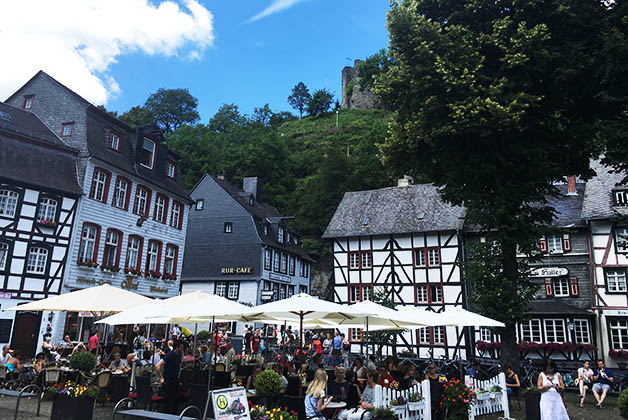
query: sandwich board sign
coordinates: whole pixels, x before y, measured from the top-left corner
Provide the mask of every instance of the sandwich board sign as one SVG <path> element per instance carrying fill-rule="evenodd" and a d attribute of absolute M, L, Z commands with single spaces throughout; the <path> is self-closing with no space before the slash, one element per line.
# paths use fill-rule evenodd
<path fill-rule="evenodd" d="M 246 394 L 246 390 L 242 387 L 238 387 L 234 388 L 228 388 L 212 391 L 212 401 L 215 420 L 251 420 L 249 408 Z"/>

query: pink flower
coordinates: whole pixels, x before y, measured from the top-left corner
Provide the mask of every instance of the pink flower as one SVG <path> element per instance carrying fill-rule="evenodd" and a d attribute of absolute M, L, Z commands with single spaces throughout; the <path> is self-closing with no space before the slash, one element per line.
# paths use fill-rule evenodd
<path fill-rule="evenodd" d="M 462 401 L 464 401 L 464 403 L 469 403 L 469 401 L 470 400 L 466 399 Z"/>

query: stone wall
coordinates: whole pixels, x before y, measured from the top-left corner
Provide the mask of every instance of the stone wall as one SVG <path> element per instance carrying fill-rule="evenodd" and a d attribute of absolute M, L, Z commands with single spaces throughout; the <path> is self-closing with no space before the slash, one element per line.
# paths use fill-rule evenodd
<path fill-rule="evenodd" d="M 347 66 L 342 69 L 342 109 L 371 109 L 375 108 L 375 95 L 369 90 L 360 90 L 359 83 L 359 78 L 357 74 L 357 68 L 361 60 L 355 60 L 353 67 Z"/>

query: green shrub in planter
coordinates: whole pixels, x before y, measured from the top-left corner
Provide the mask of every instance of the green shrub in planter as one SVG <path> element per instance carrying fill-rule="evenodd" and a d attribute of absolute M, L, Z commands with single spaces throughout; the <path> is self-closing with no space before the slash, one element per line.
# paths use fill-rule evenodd
<path fill-rule="evenodd" d="M 196 337 L 198 341 L 206 341 L 210 339 L 210 332 L 206 330 L 201 330 L 200 332 L 199 330 Z"/>
<path fill-rule="evenodd" d="M 95 367 L 97 362 L 96 356 L 90 352 L 84 351 L 83 352 L 77 353 L 70 357 L 70 366 L 74 369 L 87 373 L 92 371 Z"/>
<path fill-rule="evenodd" d="M 371 410 L 371 415 L 372 419 L 383 420 L 397 420 L 398 418 L 397 414 L 389 407 L 375 407 L 375 408 Z"/>
<path fill-rule="evenodd" d="M 268 408 L 274 408 L 279 406 L 279 399 L 281 387 L 281 378 L 278 373 L 272 370 L 265 370 L 257 375 L 255 382 L 255 391 L 257 396 L 265 397 L 265 406 Z"/>
<path fill-rule="evenodd" d="M 619 410 L 620 415 L 624 418 L 628 418 L 628 388 L 622 391 L 619 396 L 617 402 L 617 407 Z"/>

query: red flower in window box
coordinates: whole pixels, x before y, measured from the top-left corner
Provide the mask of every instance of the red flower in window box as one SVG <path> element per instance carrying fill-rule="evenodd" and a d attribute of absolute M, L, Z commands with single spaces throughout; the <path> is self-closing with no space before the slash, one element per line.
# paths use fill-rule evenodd
<path fill-rule="evenodd" d="M 57 226 L 57 222 L 53 219 L 46 218 L 42 219 L 41 219 L 37 222 L 42 226 L 49 227 L 53 227 L 53 228 Z"/>
<path fill-rule="evenodd" d="M 177 277 L 175 274 L 165 273 L 162 275 L 162 279 L 166 281 L 174 281 L 178 278 Z"/>
<path fill-rule="evenodd" d="M 125 267 L 124 271 L 126 275 L 141 276 L 142 274 L 141 270 L 139 270 L 135 268 L 129 267 Z"/>
<path fill-rule="evenodd" d="M 101 271 L 108 271 L 114 273 L 116 273 L 120 271 L 120 267 L 116 265 L 114 265 L 102 264 L 100 268 L 101 268 Z"/>
<path fill-rule="evenodd" d="M 489 342 L 481 341 L 481 340 L 476 343 L 476 347 L 481 351 L 490 351 L 498 349 L 502 346 L 500 342 Z"/>
<path fill-rule="evenodd" d="M 79 261 L 77 265 L 80 267 L 91 268 L 97 268 L 98 266 L 97 262 L 92 260 L 85 260 L 83 261 Z"/>
<path fill-rule="evenodd" d="M 620 350 L 610 349 L 608 353 L 609 357 L 610 357 L 613 359 L 619 358 L 622 353 L 623 353 L 622 350 Z"/>
<path fill-rule="evenodd" d="M 158 271 L 156 271 L 150 270 L 145 273 L 147 278 L 160 278 L 162 275 L 163 274 Z"/>
<path fill-rule="evenodd" d="M 586 352 L 594 351 L 594 352 L 598 350 L 597 346 L 596 346 L 593 344 L 586 344 L 578 343 L 576 346 Z"/>
<path fill-rule="evenodd" d="M 576 350 L 576 346 L 570 342 L 565 342 L 561 344 L 560 345 L 560 350 L 566 352 L 572 352 Z"/>

